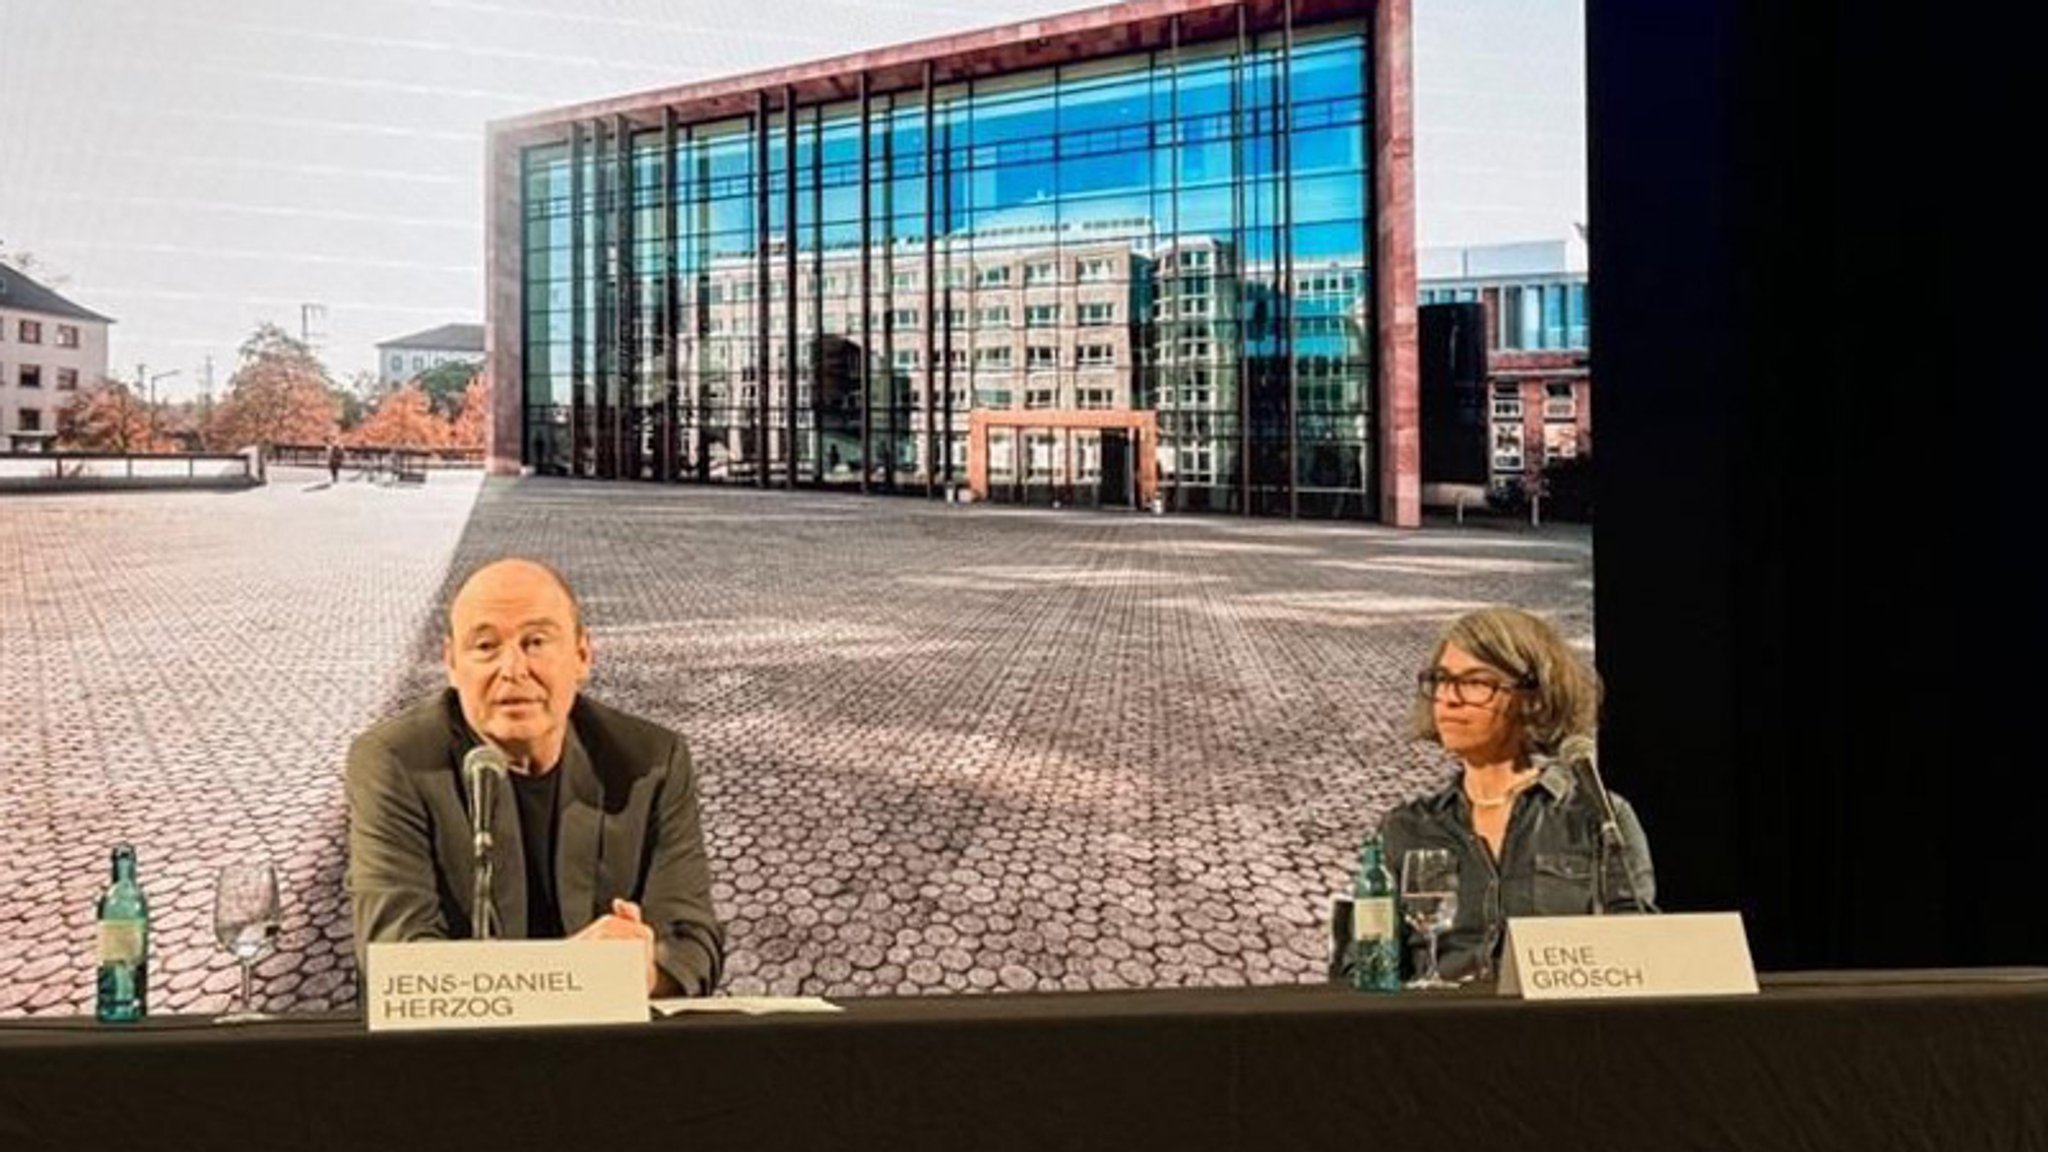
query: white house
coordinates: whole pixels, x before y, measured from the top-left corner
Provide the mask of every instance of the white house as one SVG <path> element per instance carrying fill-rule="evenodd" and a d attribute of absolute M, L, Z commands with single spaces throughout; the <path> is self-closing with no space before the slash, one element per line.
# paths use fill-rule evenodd
<path fill-rule="evenodd" d="M 422 372 L 445 363 L 458 362 L 481 364 L 484 356 L 484 330 L 482 325 L 457 323 L 445 325 L 377 344 L 380 382 L 388 389 L 405 383 Z"/>
<path fill-rule="evenodd" d="M 82 307 L 10 266 L 0 265 L 0 450 L 39 451 L 55 436 L 58 410 L 71 402 L 81 388 L 93 387 L 106 375 L 108 363 L 108 329 L 114 320 Z"/>

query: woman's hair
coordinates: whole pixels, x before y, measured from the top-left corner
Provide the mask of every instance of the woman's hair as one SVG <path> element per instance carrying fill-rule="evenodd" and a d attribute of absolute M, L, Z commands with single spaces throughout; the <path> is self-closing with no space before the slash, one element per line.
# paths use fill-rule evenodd
<path fill-rule="evenodd" d="M 1550 623 L 1530 613 L 1512 607 L 1492 607 L 1468 613 L 1452 622 L 1435 643 L 1423 672 L 1437 668 L 1447 645 L 1453 644 L 1508 676 L 1519 688 L 1514 703 L 1530 749 L 1553 755 L 1562 741 L 1573 734 L 1590 734 L 1596 725 L 1602 689 L 1597 673 L 1567 645 Z M 1430 697 L 1418 694 L 1413 713 L 1413 728 L 1419 738 L 1440 743 Z"/>

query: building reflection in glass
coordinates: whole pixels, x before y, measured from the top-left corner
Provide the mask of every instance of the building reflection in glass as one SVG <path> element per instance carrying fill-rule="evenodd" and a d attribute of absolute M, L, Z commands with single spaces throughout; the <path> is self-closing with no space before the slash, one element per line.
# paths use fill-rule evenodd
<path fill-rule="evenodd" d="M 523 154 L 525 462 L 561 475 L 930 493 L 966 488 L 994 501 L 1110 505 L 1350 517 L 1370 515 L 1373 375 L 1365 33 L 1348 21 L 1276 33 L 807 106 L 764 91 L 748 116 L 679 124 L 671 111 L 583 120 Z"/>

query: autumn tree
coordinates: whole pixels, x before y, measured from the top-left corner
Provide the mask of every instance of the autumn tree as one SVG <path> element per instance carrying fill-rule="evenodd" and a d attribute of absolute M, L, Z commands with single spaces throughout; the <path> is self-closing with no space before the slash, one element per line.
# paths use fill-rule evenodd
<path fill-rule="evenodd" d="M 436 448 L 448 445 L 452 432 L 449 423 L 434 412 L 424 389 L 415 382 L 386 394 L 373 413 L 354 429 L 347 439 L 350 444 L 365 447 L 396 448 Z"/>
<path fill-rule="evenodd" d="M 133 453 L 175 451 L 179 446 L 171 437 L 161 434 L 146 402 L 123 382 L 102 379 L 96 386 L 82 391 L 57 412 L 57 447 L 61 450 L 96 452 Z"/>
<path fill-rule="evenodd" d="M 345 384 L 333 388 L 332 393 L 338 406 L 340 427 L 344 433 L 352 430 L 372 413 L 385 391 L 377 375 L 367 371 L 356 371 Z"/>
<path fill-rule="evenodd" d="M 174 445 L 174 450 L 184 452 L 204 451 L 206 418 L 211 405 L 197 399 L 178 402 L 159 402 L 154 428 L 158 436 Z"/>
<path fill-rule="evenodd" d="M 413 381 L 423 388 L 435 412 L 449 420 L 457 419 L 464 404 L 469 386 L 480 373 L 480 366 L 474 361 L 450 361 L 425 370 L 414 377 Z"/>
<path fill-rule="evenodd" d="M 485 445 L 486 429 L 491 416 L 491 399 L 489 382 L 485 374 L 479 372 L 471 378 L 466 390 L 460 412 L 454 421 L 450 442 L 452 446 L 481 450 Z"/>
<path fill-rule="evenodd" d="M 215 406 L 207 432 L 208 445 L 216 449 L 236 449 L 247 445 L 322 444 L 335 432 L 338 412 L 327 370 L 308 347 L 274 324 L 263 323 L 239 349 L 239 366 L 229 381 L 225 398 Z"/>

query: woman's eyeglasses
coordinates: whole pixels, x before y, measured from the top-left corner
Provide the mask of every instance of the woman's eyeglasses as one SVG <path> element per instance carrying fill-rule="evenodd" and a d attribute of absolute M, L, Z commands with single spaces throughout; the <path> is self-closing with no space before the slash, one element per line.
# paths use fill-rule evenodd
<path fill-rule="evenodd" d="M 1419 693 L 1426 698 L 1451 701 L 1468 706 L 1485 706 L 1491 704 L 1500 693 L 1517 691 L 1535 686 L 1532 681 L 1507 681 L 1492 676 L 1478 675 L 1456 676 L 1437 668 L 1419 673 L 1417 680 Z"/>

